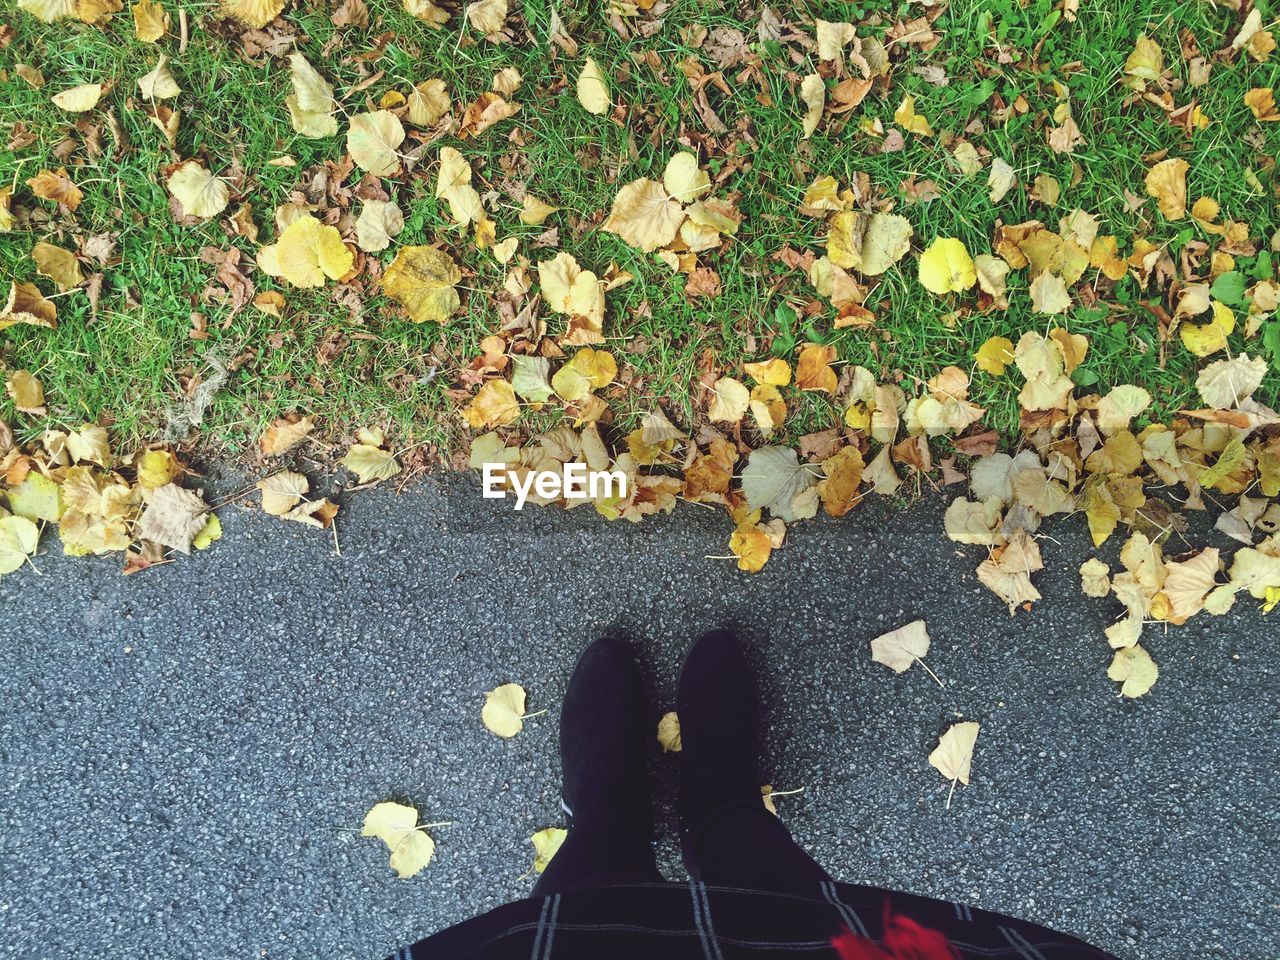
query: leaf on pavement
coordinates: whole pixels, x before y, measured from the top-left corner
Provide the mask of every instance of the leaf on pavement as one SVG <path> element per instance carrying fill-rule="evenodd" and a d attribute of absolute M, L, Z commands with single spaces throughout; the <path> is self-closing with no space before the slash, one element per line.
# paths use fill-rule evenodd
<path fill-rule="evenodd" d="M 657 727 L 657 739 L 664 752 L 681 752 L 682 746 L 679 720 L 676 711 L 669 711 L 662 716 Z"/>
<path fill-rule="evenodd" d="M 871 645 L 872 659 L 876 662 L 886 665 L 896 673 L 901 673 L 909 669 L 912 664 L 918 661 L 921 665 L 941 687 L 941 682 L 923 662 L 930 646 L 925 620 L 916 620 L 901 627 L 886 633 L 872 640 Z"/>
<path fill-rule="evenodd" d="M 488 692 L 482 710 L 482 722 L 489 731 L 500 737 L 509 738 L 516 736 L 523 728 L 523 721 L 525 717 L 526 693 L 523 687 L 515 683 L 507 683 Z"/>
<path fill-rule="evenodd" d="M 981 725 L 973 720 L 953 724 L 940 738 L 937 746 L 928 757 L 928 762 L 946 778 L 952 782 L 952 792 L 957 781 L 966 785 L 970 783 L 972 756 Z M 947 804 L 949 809 L 951 797 L 949 793 Z"/>
<path fill-rule="evenodd" d="M 361 835 L 367 837 L 375 837 L 383 841 L 390 852 L 390 865 L 400 879 L 412 877 L 426 867 L 434 854 L 435 844 L 424 828 L 418 826 L 418 811 L 414 807 L 393 802 L 380 802 L 368 811 L 363 824 Z"/>
<path fill-rule="evenodd" d="M 192 492 L 172 483 L 158 488 L 151 493 L 150 502 L 140 518 L 136 536 L 175 549 L 184 554 L 189 554 L 192 546 L 192 539 L 205 527 L 210 509 L 209 504 Z"/>
<path fill-rule="evenodd" d="M 537 874 L 542 874 L 560 848 L 567 836 L 567 831 L 563 828 L 548 827 L 536 832 L 529 838 L 535 849 L 535 859 L 532 869 Z"/>

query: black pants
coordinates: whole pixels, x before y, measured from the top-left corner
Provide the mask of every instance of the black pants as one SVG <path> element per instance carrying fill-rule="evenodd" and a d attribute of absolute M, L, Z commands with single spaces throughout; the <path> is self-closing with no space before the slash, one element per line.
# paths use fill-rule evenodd
<path fill-rule="evenodd" d="M 815 889 L 831 876 L 800 848 L 779 819 L 757 801 L 729 803 L 713 811 L 700 823 L 683 829 L 685 861 L 691 875 L 707 884 L 781 892 Z M 660 882 L 651 839 L 652 829 L 643 819 L 618 813 L 601 816 L 594 822 L 577 822 L 533 889 L 532 898 L 564 892 L 633 883 Z"/>

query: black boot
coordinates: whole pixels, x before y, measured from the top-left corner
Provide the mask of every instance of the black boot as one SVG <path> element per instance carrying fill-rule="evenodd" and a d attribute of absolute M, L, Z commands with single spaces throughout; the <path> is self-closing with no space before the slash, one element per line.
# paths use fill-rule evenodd
<path fill-rule="evenodd" d="M 682 782 L 680 809 L 686 863 L 690 858 L 690 836 L 716 809 L 739 802 L 749 805 L 762 804 L 757 767 L 759 747 L 759 712 L 753 676 L 734 635 L 724 630 L 714 630 L 700 637 L 688 654 L 679 681 L 677 704 L 682 744 L 681 756 Z"/>
<path fill-rule="evenodd" d="M 580 656 L 561 705 L 560 742 L 563 783 L 562 800 L 571 822 L 606 821 L 610 823 L 628 823 L 651 833 L 652 819 L 646 760 L 645 710 L 639 670 L 626 641 L 618 637 L 605 637 L 591 643 Z"/>

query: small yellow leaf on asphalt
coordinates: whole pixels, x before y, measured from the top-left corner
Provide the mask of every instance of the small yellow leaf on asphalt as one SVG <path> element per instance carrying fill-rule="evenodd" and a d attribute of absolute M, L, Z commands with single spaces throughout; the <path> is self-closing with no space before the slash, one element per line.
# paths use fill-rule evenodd
<path fill-rule="evenodd" d="M 184 214 L 191 217 L 206 218 L 215 216 L 225 209 L 229 200 L 229 190 L 225 182 L 213 175 L 199 161 L 189 160 L 180 165 L 168 178 L 167 185 L 170 192 L 180 203 Z"/>
<path fill-rule="evenodd" d="M 364 837 L 375 837 L 383 841 L 390 851 L 390 865 L 400 879 L 409 878 L 422 870 L 430 862 L 436 845 L 423 829 L 418 827 L 418 811 L 414 807 L 393 802 L 383 802 L 375 805 L 366 815 L 361 833 Z"/>
<path fill-rule="evenodd" d="M 382 282 L 384 291 L 403 305 L 412 321 L 419 324 L 430 320 L 443 324 L 459 307 L 461 302 L 455 287 L 462 277 L 459 267 L 447 253 L 434 247 L 420 246 L 402 247 L 384 274 Z"/>
<path fill-rule="evenodd" d="M 604 73 L 595 61 L 587 57 L 577 79 L 576 92 L 579 103 L 590 113 L 597 115 L 607 114 L 611 107 L 609 83 Z"/>
<path fill-rule="evenodd" d="M 32 521 L 24 517 L 14 515 L 0 517 L 0 575 L 11 573 L 19 569 L 27 562 L 27 558 L 34 553 L 38 545 L 39 529 Z"/>
<path fill-rule="evenodd" d="M 405 138 L 405 131 L 398 117 L 389 111 L 380 110 L 357 114 L 351 117 L 347 137 L 348 152 L 357 166 L 379 177 L 391 177 L 400 170 L 400 159 L 396 152 Z"/>
<path fill-rule="evenodd" d="M 264 512 L 274 516 L 283 516 L 293 508 L 309 491 L 309 481 L 302 473 L 285 470 L 272 475 L 257 482 L 256 487 L 262 494 L 262 505 Z"/>
<path fill-rule="evenodd" d="M 523 728 L 523 720 L 525 716 L 526 693 L 523 687 L 514 683 L 507 683 L 488 692 L 482 710 L 482 722 L 489 731 L 500 737 L 509 738 L 516 736 Z"/>
<path fill-rule="evenodd" d="M 545 828 L 536 832 L 529 838 L 535 849 L 535 859 L 532 870 L 541 875 L 560 848 L 567 836 L 567 831 L 562 828 Z"/>
<path fill-rule="evenodd" d="M 939 739 L 938 746 L 929 754 L 928 762 L 933 766 L 947 779 L 969 785 L 970 779 L 972 756 L 980 728 L 980 723 L 969 721 L 953 724 Z"/>
<path fill-rule="evenodd" d="M 739 524 L 732 533 L 730 540 L 730 551 L 738 560 L 738 568 L 746 572 L 759 572 L 767 562 L 772 550 L 772 541 L 767 530 L 758 523 L 750 522 Z"/>
<path fill-rule="evenodd" d="M 939 294 L 970 289 L 977 281 L 976 266 L 964 244 L 958 239 L 941 237 L 934 240 L 919 259 L 919 280 L 931 292 Z"/>
<path fill-rule="evenodd" d="M 69 112 L 86 112 L 93 109 L 98 103 L 103 95 L 104 89 L 103 84 L 92 83 L 81 85 L 67 89 L 53 96 L 51 101 L 58 107 Z"/>
<path fill-rule="evenodd" d="M 1120 690 L 1121 695 L 1130 698 L 1140 697 L 1147 693 L 1158 678 L 1159 670 L 1147 651 L 1138 644 L 1116 650 L 1107 672 L 1108 679 L 1122 683 Z"/>
<path fill-rule="evenodd" d="M 1105 597 L 1111 590 L 1110 569 L 1105 562 L 1095 557 L 1084 562 L 1079 569 L 1082 592 L 1087 596 L 1097 598 Z"/>
<path fill-rule="evenodd" d="M 917 620 L 871 640 L 871 654 L 874 661 L 889 667 L 896 673 L 902 673 L 928 653 L 930 641 L 924 620 Z"/>
<path fill-rule="evenodd" d="M 669 711 L 660 718 L 657 728 L 657 739 L 664 752 L 681 752 L 682 746 L 679 720 L 676 711 Z"/>

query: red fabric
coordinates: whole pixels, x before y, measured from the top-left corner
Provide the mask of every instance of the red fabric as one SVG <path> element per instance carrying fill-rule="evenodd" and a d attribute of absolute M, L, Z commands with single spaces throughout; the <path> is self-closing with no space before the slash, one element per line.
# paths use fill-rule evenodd
<path fill-rule="evenodd" d="M 860 936 L 847 929 L 832 938 L 832 944 L 841 960 L 961 960 L 961 956 L 940 932 L 924 927 L 906 915 L 893 913 L 886 900 L 884 915 L 884 935 L 881 944 Z"/>

